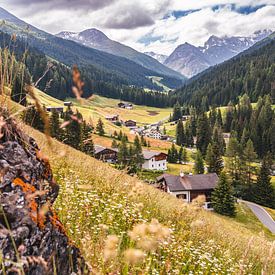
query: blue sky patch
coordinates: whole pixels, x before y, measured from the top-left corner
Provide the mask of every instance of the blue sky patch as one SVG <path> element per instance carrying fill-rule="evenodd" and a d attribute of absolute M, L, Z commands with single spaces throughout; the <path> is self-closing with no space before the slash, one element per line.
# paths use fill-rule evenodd
<path fill-rule="evenodd" d="M 227 7 L 229 6 L 233 12 L 234 11 L 235 11 L 241 14 L 247 14 L 245 15 L 256 12 L 257 10 L 262 8 L 266 6 L 266 5 L 247 6 L 238 6 L 235 4 L 231 4 L 229 5 L 216 5 L 212 7 L 213 12 L 214 11 L 218 10 L 227 6 Z"/>

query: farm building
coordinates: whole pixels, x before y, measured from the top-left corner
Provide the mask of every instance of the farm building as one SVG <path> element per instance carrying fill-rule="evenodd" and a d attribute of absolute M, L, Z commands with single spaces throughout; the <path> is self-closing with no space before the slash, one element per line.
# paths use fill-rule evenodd
<path fill-rule="evenodd" d="M 125 126 L 130 128 L 135 127 L 136 127 L 137 124 L 136 121 L 132 120 L 126 120 L 124 123 Z"/>
<path fill-rule="evenodd" d="M 64 106 L 68 107 L 72 107 L 73 106 L 73 102 L 69 101 L 63 103 L 64 105 Z"/>
<path fill-rule="evenodd" d="M 164 171 L 167 170 L 167 154 L 161 152 L 147 151 L 144 150 L 143 153 L 144 159 L 145 161 L 143 165 L 142 166 L 143 169 L 154 170 Z"/>
<path fill-rule="evenodd" d="M 111 122 L 118 122 L 119 120 L 119 115 L 108 115 L 110 116 L 106 116 L 105 119 Z"/>
<path fill-rule="evenodd" d="M 193 175 L 184 175 L 182 172 L 179 176 L 167 174 L 163 174 L 163 175 L 157 178 L 157 182 L 159 183 L 160 189 L 175 196 L 180 199 L 181 199 L 185 202 L 189 203 L 200 195 L 204 195 L 206 197 L 206 201 L 209 202 L 211 198 L 211 194 L 218 182 L 218 177 L 216 173 L 205 174 Z"/>
<path fill-rule="evenodd" d="M 64 109 L 63 107 L 54 107 L 48 106 L 50 107 L 46 107 L 46 110 L 49 112 L 58 111 L 56 112 L 61 113 L 65 110 Z"/>
<path fill-rule="evenodd" d="M 133 104 L 129 103 L 120 102 L 119 104 L 118 102 L 118 107 L 121 108 L 131 110 L 133 109 Z"/>
<path fill-rule="evenodd" d="M 117 162 L 118 154 L 118 149 L 103 147 L 104 146 L 95 145 L 95 150 L 94 155 L 95 153 L 95 158 L 102 161 L 110 163 L 115 163 Z"/>

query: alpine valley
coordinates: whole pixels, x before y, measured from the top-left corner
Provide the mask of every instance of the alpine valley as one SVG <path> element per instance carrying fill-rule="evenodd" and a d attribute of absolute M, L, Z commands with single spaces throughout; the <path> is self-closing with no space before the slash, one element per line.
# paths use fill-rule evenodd
<path fill-rule="evenodd" d="M 269 0 L 256 1 L 244 0 L 240 1 L 142 0 L 47 0 L 11 0 L 2 2 L 0 10 L 0 274 L 61 274 L 99 275 L 164 274 L 271 275 L 275 274 L 275 63 L 275 6 Z"/>

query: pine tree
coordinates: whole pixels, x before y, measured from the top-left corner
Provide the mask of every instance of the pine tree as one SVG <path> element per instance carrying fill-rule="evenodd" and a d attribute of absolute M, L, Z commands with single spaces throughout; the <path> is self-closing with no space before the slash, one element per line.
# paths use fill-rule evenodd
<path fill-rule="evenodd" d="M 214 145 L 210 144 L 208 145 L 206 157 L 206 162 L 208 166 L 207 169 L 208 169 L 208 173 L 216 173 L 219 175 L 221 172 L 223 168 L 223 160 L 220 154 L 218 145 L 215 143 L 212 144 Z"/>
<path fill-rule="evenodd" d="M 255 152 L 252 140 L 250 138 L 247 142 L 243 151 L 244 167 L 244 168 L 246 175 L 246 184 L 250 185 L 252 183 L 253 167 L 252 163 L 254 162 L 257 157 L 257 155 Z"/>
<path fill-rule="evenodd" d="M 114 148 L 118 148 L 118 144 L 116 140 L 114 139 L 113 139 L 111 147 Z"/>
<path fill-rule="evenodd" d="M 166 135 L 167 133 L 165 125 L 163 128 L 163 134 Z"/>
<path fill-rule="evenodd" d="M 34 106 L 33 106 L 26 108 L 26 109 L 23 113 L 23 119 L 25 123 L 42 132 L 44 132 L 45 125 L 44 121 L 41 116 L 41 115 L 36 109 Z"/>
<path fill-rule="evenodd" d="M 252 199 L 254 202 L 267 207 L 275 208 L 275 192 L 274 188 L 271 183 L 270 170 L 271 163 L 269 154 L 263 159 L 262 164 L 258 175 L 257 182 L 253 188 L 253 195 Z"/>
<path fill-rule="evenodd" d="M 177 124 L 176 131 L 176 144 L 180 146 L 183 146 L 185 143 L 185 136 L 183 124 L 182 120 L 179 120 Z"/>
<path fill-rule="evenodd" d="M 227 159 L 226 163 L 226 167 L 232 180 L 233 185 L 236 186 L 241 184 L 242 180 L 242 158 L 241 160 L 242 154 L 242 148 L 234 134 L 233 132 L 231 137 L 230 137 L 228 145 L 226 151 L 226 155 Z"/>
<path fill-rule="evenodd" d="M 214 128 L 212 142 L 213 140 L 213 145 L 214 143 L 218 146 L 220 155 L 224 155 L 226 147 L 226 144 L 223 136 L 222 129 L 218 126 L 216 125 Z"/>
<path fill-rule="evenodd" d="M 187 147 L 193 147 L 194 145 L 194 141 L 193 137 L 191 124 L 190 121 L 187 121 L 185 125 L 185 136 L 186 142 L 185 142 Z"/>
<path fill-rule="evenodd" d="M 184 164 L 186 164 L 188 161 L 188 157 L 187 150 L 184 146 L 182 153 L 182 157 L 181 157 Z"/>
<path fill-rule="evenodd" d="M 204 174 L 204 162 L 201 152 L 198 150 L 196 154 L 194 169 L 195 174 Z"/>
<path fill-rule="evenodd" d="M 201 152 L 204 157 L 206 155 L 207 147 L 211 140 L 211 132 L 210 128 L 209 121 L 205 113 L 202 113 L 198 119 L 197 126 L 197 144 L 196 142 L 197 147 Z"/>
<path fill-rule="evenodd" d="M 101 136 L 103 136 L 105 133 L 104 129 L 104 125 L 101 119 L 102 118 L 99 118 L 96 128 L 97 133 Z"/>
<path fill-rule="evenodd" d="M 122 167 L 126 167 L 128 165 L 129 157 L 129 153 L 126 139 L 123 137 L 120 144 L 118 148 L 119 149 L 118 152 L 118 162 Z"/>
<path fill-rule="evenodd" d="M 178 159 L 178 153 L 174 143 L 173 143 L 171 147 L 172 148 L 168 150 L 168 162 L 173 163 L 177 163 Z"/>
<path fill-rule="evenodd" d="M 81 130 L 82 132 L 81 125 L 82 115 L 77 111 L 78 112 L 74 115 L 71 115 L 69 119 L 70 123 L 66 126 L 65 130 L 66 140 L 65 138 L 65 143 L 77 149 L 80 149 L 81 145 Z"/>
<path fill-rule="evenodd" d="M 178 162 L 181 164 L 183 160 L 182 159 L 183 151 L 183 147 L 181 146 L 178 153 Z"/>
<path fill-rule="evenodd" d="M 117 140 L 122 140 L 123 136 L 123 134 L 121 130 L 120 131 L 117 137 L 119 139 Z"/>
<path fill-rule="evenodd" d="M 81 145 L 81 151 L 87 154 L 87 155 L 94 156 L 94 144 L 91 136 L 92 132 L 92 128 L 88 125 L 87 125 L 85 121 L 84 121 L 82 125 Z"/>
<path fill-rule="evenodd" d="M 134 140 L 133 157 L 134 162 L 138 169 L 141 169 L 142 165 L 144 162 L 144 158 L 142 150 L 142 147 L 139 139 L 137 135 L 136 136 Z"/>
<path fill-rule="evenodd" d="M 60 127 L 60 123 L 59 114 L 56 110 L 53 110 L 50 119 L 50 133 L 52 137 L 57 139 L 60 140 L 61 138 L 62 133 L 60 132 L 62 131 Z"/>
<path fill-rule="evenodd" d="M 172 118 L 173 121 L 176 121 L 182 118 L 182 112 L 181 107 L 178 101 L 174 106 Z"/>
<path fill-rule="evenodd" d="M 230 184 L 227 179 L 225 173 L 221 173 L 218 184 L 212 193 L 211 197 L 211 201 L 213 205 L 214 211 L 222 215 L 230 216 L 231 217 L 235 216 L 236 212 L 235 207 L 235 200 L 233 196 L 233 191 Z"/>

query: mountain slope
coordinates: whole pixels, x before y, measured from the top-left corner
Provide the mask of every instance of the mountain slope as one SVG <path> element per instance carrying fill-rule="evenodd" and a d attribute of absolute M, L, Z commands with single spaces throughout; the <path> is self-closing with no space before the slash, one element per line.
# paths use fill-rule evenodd
<path fill-rule="evenodd" d="M 164 64 L 173 69 L 180 72 L 187 77 L 191 77 L 201 72 L 207 68 L 211 66 L 219 64 L 233 57 L 252 46 L 259 41 L 270 35 L 272 31 L 268 30 L 265 30 L 256 32 L 252 35 L 247 37 L 223 37 L 211 36 L 205 43 L 203 47 L 196 47 L 187 43 L 184 44 L 177 47 L 171 55 L 165 60 Z"/>
<path fill-rule="evenodd" d="M 168 68 L 157 61 L 153 58 L 145 54 L 139 52 L 133 49 L 118 42 L 114 41 L 110 39 L 102 32 L 96 29 L 92 28 L 93 29 L 88 29 L 78 33 L 70 32 L 59 32 L 56 36 L 66 39 L 71 40 L 86 46 L 118 56 L 120 56 L 131 60 L 137 63 L 150 70 L 155 71 L 160 74 L 183 79 L 183 76 L 176 72 Z"/>
<path fill-rule="evenodd" d="M 165 64 L 170 67 L 173 67 L 175 70 L 179 71 L 184 75 L 188 77 L 192 77 L 192 76 L 197 74 L 206 69 L 210 66 L 208 60 L 200 50 L 196 47 L 188 43 L 186 43 L 177 47 L 173 53 L 165 60 L 164 64 Z"/>
<path fill-rule="evenodd" d="M 3 9 L 1 8 L 0 19 L 4 20 L 0 26 L 0 30 L 25 38 L 29 45 L 38 49 L 48 56 L 68 66 L 77 65 L 88 70 L 96 69 L 102 71 L 102 74 L 106 73 L 114 75 L 109 79 L 112 84 L 122 83 L 125 84 L 130 84 L 151 89 L 162 89 L 156 85 L 155 86 L 147 76 L 158 76 L 163 78 L 163 84 L 168 85 L 171 89 L 181 85 L 182 81 L 181 79 L 164 75 L 148 69 L 128 59 L 120 57 L 90 48 L 86 47 L 75 42 L 60 38 L 39 30 L 37 28 L 30 26 L 26 23 L 12 15 Z"/>
<path fill-rule="evenodd" d="M 185 86 L 173 93 L 173 96 L 178 97 L 181 102 L 191 104 L 195 106 L 201 106 L 203 97 L 208 105 L 226 105 L 231 101 L 236 103 L 239 96 L 247 93 L 253 102 L 257 101 L 258 97 L 267 94 L 271 95 L 272 98 L 275 99 L 275 89 L 274 85 L 275 79 L 275 36 L 274 33 L 272 35 L 257 43 L 249 49 L 228 61 L 216 66 L 212 67 L 191 79 L 187 82 Z"/>
<path fill-rule="evenodd" d="M 272 261 L 268 256 L 272 245 L 263 235 L 255 234 L 237 222 L 199 209 L 191 205 L 187 206 L 182 204 L 175 198 L 112 168 L 108 165 L 100 162 L 54 140 L 51 144 L 47 144 L 45 136 L 29 127 L 24 127 L 26 133 L 35 138 L 42 150 L 49 158 L 54 171 L 54 176 L 61 187 L 60 196 L 55 206 L 62 221 L 68 231 L 70 236 L 78 245 L 85 258 L 100 274 L 113 272 L 120 273 L 125 269 L 123 254 L 129 246 L 129 238 L 126 233 L 133 229 L 137 224 L 150 223 L 152 219 L 158 219 L 161 224 L 170 228 L 172 237 L 170 241 L 166 243 L 153 253 L 145 253 L 146 261 L 142 261 L 136 266 L 131 264 L 127 268 L 128 273 L 136 273 L 141 268 L 147 271 L 143 274 L 152 274 L 153 270 L 167 274 L 172 274 L 176 270 L 182 270 L 186 273 L 203 273 L 203 267 L 206 263 L 209 272 L 215 274 L 224 272 L 236 274 L 242 271 L 244 274 L 260 272 L 264 266 L 266 274 L 270 274 L 274 271 Z M 118 258 L 113 258 L 111 262 L 101 260 L 104 249 L 102 243 L 108 235 L 116 235 L 122 239 Z M 246 266 L 241 265 L 239 261 L 244 254 L 243 248 L 250 246 L 245 255 Z M 182 264 L 188 262 L 188 265 Z"/>
<path fill-rule="evenodd" d="M 155 59 L 161 63 L 163 64 L 168 57 L 167 55 L 159 54 L 156 53 L 151 51 L 152 52 L 144 52 L 144 54 L 148 55 Z"/>

